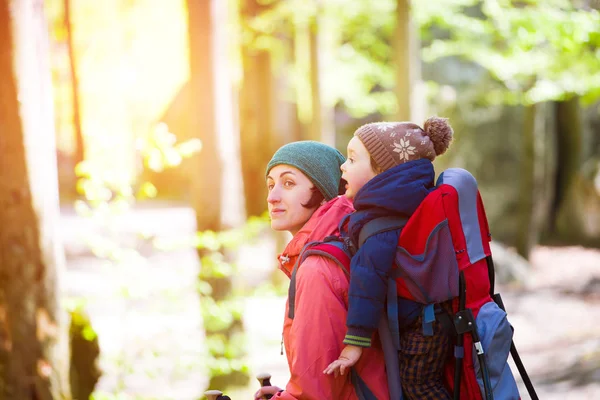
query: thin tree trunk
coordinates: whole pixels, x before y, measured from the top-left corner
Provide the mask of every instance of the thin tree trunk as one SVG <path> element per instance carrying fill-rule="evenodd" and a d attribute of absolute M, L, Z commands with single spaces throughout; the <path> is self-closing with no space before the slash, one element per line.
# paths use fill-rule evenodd
<path fill-rule="evenodd" d="M 187 0 L 188 13 L 191 74 L 190 78 L 192 130 L 198 133 L 198 137 L 202 140 L 203 146 L 199 156 L 194 159 L 197 163 L 195 169 L 198 173 L 198 178 L 192 180 L 192 200 L 197 218 L 197 228 L 201 231 L 208 230 L 219 231 L 222 227 L 221 209 L 223 168 L 218 133 L 216 99 L 214 85 L 216 74 L 213 67 L 215 60 L 214 38 L 215 32 L 213 7 L 219 6 L 211 0 Z M 233 371 L 227 374 L 211 376 L 209 382 L 211 388 L 222 388 L 248 384 L 249 376 L 243 371 Z M 211 296 L 217 304 L 224 302 L 231 296 L 232 281 L 230 277 L 208 277 L 204 280 L 212 286 Z M 226 337 L 226 347 L 231 345 L 230 340 L 244 328 L 240 318 L 221 331 L 212 331 L 205 326 L 205 332 L 208 342 L 213 337 L 220 341 L 221 335 Z M 208 251 L 200 250 L 201 263 L 207 261 Z M 223 250 L 225 263 L 230 261 L 229 255 Z M 226 353 L 213 355 L 215 357 L 227 357 Z M 225 23 L 220 20 L 215 23 Z"/>
<path fill-rule="evenodd" d="M 196 214 L 198 230 L 213 230 L 218 231 L 221 227 L 221 207 L 222 161 L 219 152 L 215 116 L 215 96 L 213 82 L 214 81 L 212 32 L 213 26 L 211 15 L 212 9 L 210 0 L 187 0 L 188 10 L 190 61 L 190 102 L 191 130 L 202 142 L 202 151 L 193 157 L 197 178 L 192 179 L 192 201 Z"/>
<path fill-rule="evenodd" d="M 422 118 L 421 110 L 415 107 L 415 103 L 414 94 L 416 85 L 420 78 L 420 64 L 418 48 L 418 41 L 417 37 L 413 31 L 410 15 L 410 0 L 397 0 L 396 19 L 396 25 L 393 43 L 395 56 L 394 60 L 396 67 L 396 85 L 395 90 L 398 107 L 396 118 L 400 121 L 411 121 Z"/>
<path fill-rule="evenodd" d="M 516 248 L 518 253 L 522 256 L 527 259 L 532 246 L 534 194 L 533 192 L 534 188 L 535 144 L 534 145 L 536 104 L 526 107 L 523 126 L 521 163 L 519 182 L 520 189 L 519 206 L 519 226 L 516 242 Z"/>
<path fill-rule="evenodd" d="M 597 193 L 593 180 L 593 176 L 587 176 L 583 168 L 583 156 L 584 132 L 578 96 L 569 100 L 556 103 L 557 146 L 558 152 L 556 178 L 556 189 L 551 216 L 552 225 L 550 234 L 552 239 L 566 244 L 583 244 L 597 246 L 600 241 L 600 235 L 595 221 L 599 220 L 600 210 Z"/>
<path fill-rule="evenodd" d="M 296 96 L 296 101 L 297 117 L 299 128 L 300 136 L 302 140 L 319 140 L 314 134 L 311 129 L 311 125 L 313 118 L 313 84 L 311 81 L 311 56 L 310 19 L 299 15 L 294 15 L 293 32 L 293 39 L 292 43 L 294 56 L 293 67 L 295 71 L 296 78 L 294 83 Z"/>
<path fill-rule="evenodd" d="M 327 96 L 326 87 L 326 82 L 327 74 L 331 72 L 328 69 L 331 56 L 334 52 L 334 47 L 338 45 L 334 41 L 335 34 L 332 30 L 332 27 L 328 24 L 329 18 L 325 16 L 326 11 L 324 1 L 319 0 L 319 7 L 316 17 L 316 24 L 318 27 L 316 34 L 316 43 L 317 61 L 316 66 L 317 70 L 314 73 L 318 74 L 319 84 L 320 129 L 322 142 L 334 147 L 336 146 L 336 140 L 335 111 L 333 105 Z M 341 147 L 345 147 L 345 142 Z"/>
<path fill-rule="evenodd" d="M 272 62 L 270 53 L 266 50 L 252 48 L 252 45 L 245 44 L 242 49 L 243 65 L 243 81 L 240 93 L 240 132 L 242 171 L 244 179 L 244 190 L 247 216 L 258 216 L 266 210 L 266 203 L 265 168 L 275 149 L 273 124 L 274 124 L 273 108 L 274 104 L 274 96 Z M 241 10 L 242 19 L 246 21 L 256 17 L 266 10 L 266 6 L 262 6 L 255 0 L 246 0 Z"/>
<path fill-rule="evenodd" d="M 558 167 L 556 171 L 556 192 L 552 209 L 552 230 L 556 232 L 558 215 L 565 202 L 569 190 L 580 168 L 582 155 L 582 128 L 579 104 L 579 97 L 572 98 L 574 99 L 556 103 L 557 135 L 557 161 Z"/>
<path fill-rule="evenodd" d="M 309 25 L 309 32 L 308 36 L 309 44 L 310 66 L 310 79 L 311 101 L 311 119 L 308 126 L 308 138 L 317 141 L 322 141 L 322 112 L 320 73 L 319 44 L 319 27 L 316 20 L 318 16 L 313 16 Z"/>
<path fill-rule="evenodd" d="M 42 0 L 0 0 L 0 112 L 0 207 L 0 400 L 70 399 L 68 364 L 68 338 L 63 313 L 59 305 L 59 277 L 65 261 L 56 233 L 59 215 L 58 202 L 58 190 L 47 29 Z"/>
<path fill-rule="evenodd" d="M 72 93 L 73 124 L 75 137 L 75 142 L 74 165 L 76 165 L 84 160 L 84 140 L 82 131 L 80 111 L 79 86 L 74 48 L 74 44 L 71 11 L 71 0 L 64 0 L 64 23 L 67 33 L 66 37 L 69 59 L 69 69 L 71 81 Z"/>

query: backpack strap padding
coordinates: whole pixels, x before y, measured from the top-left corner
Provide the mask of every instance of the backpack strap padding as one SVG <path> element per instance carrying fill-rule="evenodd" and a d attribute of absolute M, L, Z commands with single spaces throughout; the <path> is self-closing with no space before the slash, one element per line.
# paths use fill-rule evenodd
<path fill-rule="evenodd" d="M 288 293 L 288 317 L 293 320 L 295 313 L 296 279 L 297 271 L 300 266 L 308 256 L 317 255 L 325 257 L 331 260 L 340 267 L 347 277 L 349 277 L 350 262 L 350 258 L 343 246 L 343 243 L 338 241 L 330 241 L 326 242 L 313 242 L 306 244 L 300 254 L 292 271 Z"/>
<path fill-rule="evenodd" d="M 390 216 L 384 217 L 376 218 L 367 222 L 361 229 L 359 234 L 358 245 L 359 249 L 369 237 L 379 233 L 402 228 L 406 225 L 407 219 L 408 218 L 396 216 Z"/>
<path fill-rule="evenodd" d="M 359 400 L 377 400 L 376 396 L 373 393 L 361 377 L 360 377 L 355 368 L 351 368 L 350 379 L 353 385 L 356 394 Z"/>
<path fill-rule="evenodd" d="M 441 173 L 437 181 L 436 186 L 444 184 L 451 186 L 455 189 L 458 195 L 459 211 L 460 219 L 463 230 L 469 258 L 471 265 L 486 257 L 481 235 L 480 224 L 477 205 L 478 197 L 478 188 L 477 181 L 470 172 L 460 168 L 450 168 Z"/>
<path fill-rule="evenodd" d="M 399 336 L 400 337 L 399 321 L 398 316 L 398 299 L 397 301 L 398 294 L 397 290 L 396 279 L 400 277 L 400 270 L 396 268 L 390 272 L 390 275 L 388 281 L 387 296 L 386 300 L 387 306 L 387 310 L 388 326 L 392 336 L 392 340 L 395 348 L 398 352 L 400 348 Z"/>
<path fill-rule="evenodd" d="M 299 263 L 300 259 L 298 259 L 295 264 L 292 271 L 288 293 L 288 317 L 293 320 L 295 313 L 295 306 L 296 284 L 296 278 L 297 270 Z"/>
<path fill-rule="evenodd" d="M 388 318 L 386 315 L 382 315 L 379 323 L 378 330 L 384 356 L 386 367 L 386 372 L 388 380 L 388 387 L 390 396 L 390 400 L 403 400 L 400 376 L 399 355 L 398 350 L 394 342 L 394 337 L 392 332 L 388 323 Z"/>

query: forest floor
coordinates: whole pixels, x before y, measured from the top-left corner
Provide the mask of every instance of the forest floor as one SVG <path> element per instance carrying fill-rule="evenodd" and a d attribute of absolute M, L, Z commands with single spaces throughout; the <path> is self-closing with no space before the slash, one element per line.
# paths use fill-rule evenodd
<path fill-rule="evenodd" d="M 207 380 L 201 362 L 205 350 L 198 299 L 195 288 L 199 265 L 194 249 L 183 247 L 166 251 L 156 249 L 149 238 L 156 237 L 182 241 L 192 236 L 195 228 L 193 211 L 184 205 L 154 203 L 139 207 L 114 220 L 109 229 L 90 219 L 81 217 L 68 207 L 62 208 L 61 231 L 65 245 L 67 265 L 63 287 L 68 296 L 83 300 L 99 339 L 102 352 L 100 366 L 104 373 L 97 385 L 98 398 L 198 400 L 206 388 Z M 574 247 L 555 248 L 538 247 L 533 251 L 529 279 L 525 285 L 500 287 L 510 320 L 515 329 L 514 340 L 540 398 L 546 400 L 600 398 L 600 251 Z M 271 372 L 273 384 L 284 386 L 289 376 L 285 356 L 280 355 L 281 330 L 285 297 L 280 295 L 251 296 L 245 303 L 244 321 L 248 337 L 248 358 L 252 374 L 265 371 Z M 239 279 L 247 286 L 256 286 L 268 280 L 273 273 L 275 244 L 270 236 L 242 247 Z M 108 237 L 133 251 L 115 252 L 125 260 L 115 265 L 90 251 L 89 240 Z M 227 392 L 234 400 L 251 399 L 259 384 L 253 379 L 248 387 Z M 523 387 L 522 399 L 530 398 Z"/>

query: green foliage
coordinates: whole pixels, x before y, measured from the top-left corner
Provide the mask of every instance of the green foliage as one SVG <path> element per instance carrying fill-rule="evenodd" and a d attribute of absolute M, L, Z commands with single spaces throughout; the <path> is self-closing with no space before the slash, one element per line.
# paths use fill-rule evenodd
<path fill-rule="evenodd" d="M 237 374 L 237 378 L 241 376 L 248 376 L 249 368 L 244 357 L 245 338 L 241 328 L 243 305 L 242 298 L 235 290 L 223 299 L 216 299 L 214 285 L 224 280 L 228 280 L 235 276 L 237 271 L 236 265 L 228 259 L 228 255 L 235 251 L 241 244 L 247 243 L 254 239 L 268 227 L 268 220 L 266 212 L 262 217 L 250 217 L 243 226 L 218 232 L 208 230 L 195 233 L 193 238 L 183 239 L 155 239 L 154 244 L 157 249 L 164 250 L 173 250 L 192 246 L 199 250 L 200 258 L 200 269 L 196 286 L 200 299 L 201 313 L 206 334 L 207 348 L 207 353 L 203 363 L 208 371 L 208 379 L 220 378 L 233 374 Z M 232 384 L 236 379 L 224 379 L 225 384 Z"/>
<path fill-rule="evenodd" d="M 201 303 L 201 307 L 205 330 L 208 332 L 219 332 L 227 330 L 234 322 L 241 320 L 243 308 L 243 305 L 240 299 L 229 299 L 216 302 L 212 297 L 204 296 Z"/>
<path fill-rule="evenodd" d="M 412 1 L 411 18 L 419 30 L 424 47 L 422 53 L 424 62 L 432 62 L 444 57 L 457 56 L 481 65 L 502 85 L 491 86 L 484 99 L 487 103 L 529 104 L 551 100 L 563 100 L 575 95 L 580 96 L 584 102 L 590 103 L 600 98 L 600 14 L 597 10 L 578 8 L 574 2 L 567 0 L 436 0 L 438 1 Z M 316 21 L 323 39 L 320 46 L 324 46 L 321 54 L 324 102 L 329 105 L 341 105 L 355 118 L 374 113 L 389 115 L 396 111 L 397 103 L 393 90 L 394 80 L 392 38 L 396 22 L 395 15 L 396 0 L 366 1 L 331 0 L 324 2 L 297 0 L 279 0 L 259 15 L 243 22 L 244 44 L 271 51 L 296 87 L 307 87 L 309 71 L 285 64 L 284 59 L 292 59 L 291 55 L 285 53 L 296 31 L 303 28 L 307 21 Z M 296 101 L 301 109 L 306 97 L 296 92 Z"/>
<path fill-rule="evenodd" d="M 392 113 L 396 107 L 396 99 L 391 90 L 394 84 L 394 74 L 392 60 L 392 50 L 389 44 L 393 33 L 395 22 L 394 10 L 396 1 L 390 0 L 369 1 L 359 0 L 350 2 L 343 0 L 331 0 L 324 2 L 297 0 L 279 0 L 258 15 L 242 22 L 242 45 L 257 49 L 270 51 L 278 65 L 295 88 L 295 100 L 300 110 L 306 108 L 304 103 L 309 102 L 311 97 L 302 91 L 310 87 L 310 67 L 306 65 L 309 55 L 303 44 L 310 29 L 320 29 L 320 67 L 322 71 L 322 88 L 323 102 L 329 106 L 342 105 L 354 116 L 359 117 L 375 112 L 386 114 Z M 295 54 L 291 43 L 292 38 L 296 40 Z M 293 60 L 292 65 L 286 64 L 286 60 Z"/>
<path fill-rule="evenodd" d="M 161 172 L 169 168 L 173 168 L 179 166 L 184 159 L 191 156 L 202 149 L 202 142 L 198 139 L 193 139 L 180 143 L 176 143 L 177 137 L 169 131 L 168 126 L 164 123 L 159 123 L 150 135 L 137 141 L 137 147 L 141 154 L 145 165 L 154 172 Z"/>
<path fill-rule="evenodd" d="M 244 305 L 241 297 L 234 291 L 225 298 L 214 299 L 213 284 L 218 281 L 231 278 L 236 272 L 236 265 L 227 260 L 225 254 L 254 238 L 268 226 L 267 219 L 263 217 L 251 217 L 245 225 L 239 228 L 218 232 L 208 231 L 198 232 L 192 243 L 199 249 L 201 254 L 201 267 L 198 278 L 197 289 L 200 296 L 201 311 L 206 333 L 207 352 L 206 365 L 211 380 L 233 375 L 249 377 L 249 367 L 245 358 L 245 336 L 241 327 Z M 235 380 L 223 380 L 230 383 Z M 163 245 L 170 246 L 164 242 Z"/>
<path fill-rule="evenodd" d="M 99 233 L 92 234 L 85 238 L 88 245 L 95 256 L 106 261 L 106 265 L 119 267 L 119 273 L 115 276 L 121 279 L 118 293 L 125 302 L 125 317 L 132 311 L 134 301 L 147 297 L 148 293 L 133 282 L 127 274 L 127 268 L 145 262 L 145 258 L 139 251 L 135 243 L 125 242 L 118 235 L 118 217 L 130 211 L 137 201 L 156 196 L 156 188 L 149 182 L 142 182 L 136 185 L 130 183 L 124 175 L 93 162 L 85 161 L 76 166 L 76 173 L 79 178 L 77 188 L 82 198 L 75 202 L 75 209 L 79 215 L 89 219 L 98 229 Z M 141 163 L 155 171 L 161 171 L 178 166 L 182 160 L 190 156 L 201 148 L 201 144 L 195 140 L 179 143 L 175 143 L 175 137 L 164 124 L 159 124 L 150 134 L 137 142 Z M 118 371 L 116 386 L 113 393 L 97 392 L 92 395 L 92 399 L 126 399 L 141 398 L 127 395 L 125 391 L 127 378 L 134 374 L 132 361 L 124 346 L 113 362 L 116 366 Z M 73 327 L 79 328 L 79 336 L 90 342 L 96 340 L 96 333 L 85 319 L 84 315 L 79 312 L 85 303 L 80 299 L 69 299 L 65 306 L 72 311 Z M 138 235 L 143 241 L 148 239 L 143 232 Z M 149 376 L 153 373 L 146 371 Z"/>
<path fill-rule="evenodd" d="M 531 0 L 527 1 L 495 0 L 472 1 L 462 0 L 444 0 L 444 6 L 434 9 L 422 2 L 423 8 L 415 12 L 424 33 L 433 30 L 443 30 L 423 51 L 423 60 L 430 62 L 443 57 L 456 56 L 475 62 L 483 67 L 505 87 L 487 92 L 487 100 L 492 103 L 505 102 L 511 104 L 530 104 L 553 100 L 564 100 L 576 95 L 590 103 L 600 96 L 600 13 L 595 10 L 578 9 L 569 1 Z"/>

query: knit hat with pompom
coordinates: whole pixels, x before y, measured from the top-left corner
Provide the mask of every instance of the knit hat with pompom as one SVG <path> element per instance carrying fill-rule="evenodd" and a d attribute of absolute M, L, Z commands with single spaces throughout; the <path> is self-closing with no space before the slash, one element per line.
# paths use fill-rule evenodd
<path fill-rule="evenodd" d="M 423 158 L 433 161 L 435 157 L 444 153 L 448 148 L 453 136 L 453 131 L 446 118 L 431 117 L 425 121 L 423 129 L 414 123 L 406 122 L 382 122 L 370 123 L 362 126 L 354 133 L 361 141 L 379 168 L 381 172 L 403 163 Z"/>

